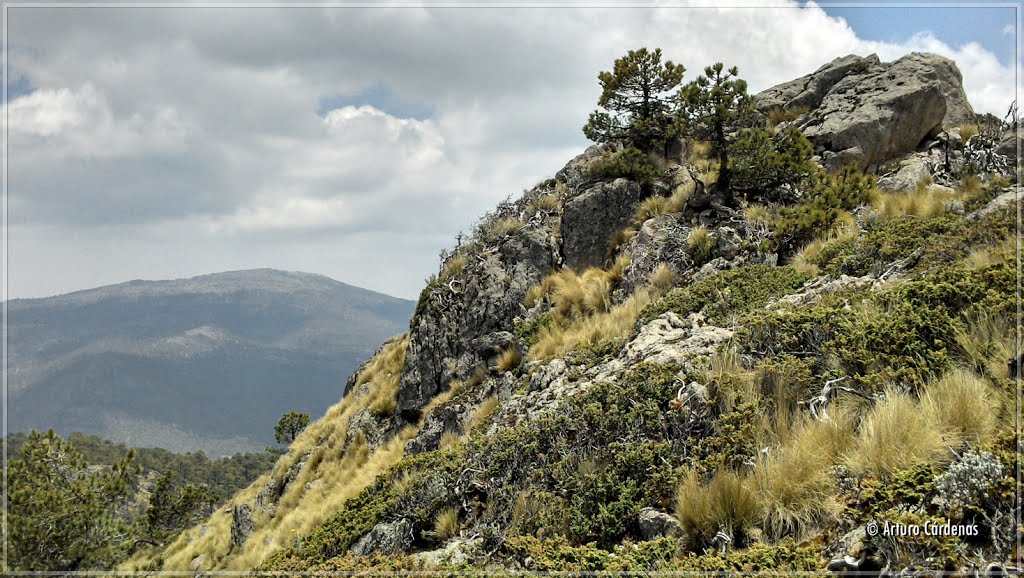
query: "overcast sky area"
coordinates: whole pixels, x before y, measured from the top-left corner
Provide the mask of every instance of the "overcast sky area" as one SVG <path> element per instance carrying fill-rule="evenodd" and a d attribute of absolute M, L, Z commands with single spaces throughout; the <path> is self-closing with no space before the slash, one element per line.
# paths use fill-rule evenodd
<path fill-rule="evenodd" d="M 135 279 L 167 279 L 230 270 L 267 267 L 311 272 L 396 296 L 414 298 L 438 264 L 438 253 L 499 201 L 549 177 L 589 144 L 580 131 L 601 92 L 596 76 L 631 48 L 660 46 L 667 57 L 686 66 L 685 83 L 714 61 L 737 66 L 753 92 L 799 77 L 842 55 L 876 53 L 885 62 L 915 51 L 936 52 L 957 61 L 974 110 L 1003 116 L 1014 97 L 1016 14 L 1013 8 L 845 8 L 796 3 L 769 8 L 373 8 L 7 8 L 9 297 L 40 297 Z"/>

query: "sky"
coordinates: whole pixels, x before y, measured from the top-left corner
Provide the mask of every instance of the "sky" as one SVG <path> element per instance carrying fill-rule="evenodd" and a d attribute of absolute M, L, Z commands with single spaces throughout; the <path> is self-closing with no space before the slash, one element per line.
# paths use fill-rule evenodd
<path fill-rule="evenodd" d="M 549 177 L 589 144 L 580 131 L 601 92 L 596 76 L 631 48 L 660 46 L 667 58 L 685 65 L 687 82 L 714 61 L 737 66 L 753 92 L 799 77 L 842 55 L 875 53 L 888 62 L 913 51 L 936 52 L 957 61 L 974 110 L 1003 116 L 1014 97 L 1016 12 L 1013 8 L 851 7 L 780 0 L 767 7 L 668 6 L 575 8 L 359 7 L 254 8 L 6 7 L 8 228 L 8 298 L 40 297 L 135 279 L 163 279 L 262 267 L 311 272 L 400 297 L 414 298 L 438 265 L 438 253 L 498 202 Z"/>

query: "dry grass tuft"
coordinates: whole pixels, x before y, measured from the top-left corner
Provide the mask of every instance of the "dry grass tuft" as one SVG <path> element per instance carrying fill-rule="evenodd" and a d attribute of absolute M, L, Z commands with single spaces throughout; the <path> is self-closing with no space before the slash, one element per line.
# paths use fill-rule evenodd
<path fill-rule="evenodd" d="M 654 294 L 659 296 L 664 294 L 674 287 L 677 279 L 676 273 L 673 267 L 666 263 L 660 263 L 652 272 L 648 280 L 651 290 Z"/>
<path fill-rule="evenodd" d="M 978 134 L 979 134 L 979 128 L 977 124 L 964 124 L 960 126 L 960 135 L 963 142 L 965 143 Z"/>
<path fill-rule="evenodd" d="M 980 177 L 974 174 L 967 174 L 962 177 L 960 185 L 960 188 L 962 192 L 968 195 L 974 195 L 980 193 L 983 189 L 983 183 Z"/>
<path fill-rule="evenodd" d="M 469 262 L 469 256 L 464 254 L 459 254 L 448 259 L 441 271 L 439 277 L 442 280 L 447 280 L 461 275 L 464 271 Z"/>
<path fill-rule="evenodd" d="M 770 210 L 762 205 L 752 204 L 744 209 L 744 219 L 753 226 L 766 227 L 772 223 L 773 216 Z"/>
<path fill-rule="evenodd" d="M 513 345 L 502 353 L 497 360 L 497 369 L 499 373 L 505 373 L 514 369 L 520 365 L 522 358 L 519 348 L 517 346 Z"/>
<path fill-rule="evenodd" d="M 645 199 L 639 203 L 632 219 L 633 226 L 639 226 L 649 219 L 669 213 L 669 198 L 658 196 L 652 196 Z"/>
<path fill-rule="evenodd" d="M 644 289 L 639 289 L 625 302 L 606 311 L 580 318 L 566 326 L 558 325 L 545 326 L 539 331 L 537 342 L 531 347 L 527 356 L 529 360 L 542 360 L 546 361 L 562 356 L 578 347 L 594 345 L 607 341 L 625 337 L 630 333 L 640 313 L 652 300 L 650 292 Z"/>
<path fill-rule="evenodd" d="M 691 542 L 691 548 L 709 545 L 715 534 L 721 530 L 732 536 L 742 535 L 756 526 L 761 517 L 762 507 L 748 480 L 730 470 L 720 470 L 708 484 L 702 484 L 695 473 L 689 471 L 676 491 L 676 517 Z"/>
<path fill-rule="evenodd" d="M 699 263 L 706 262 L 710 257 L 716 247 L 716 241 L 709 231 L 706 227 L 694 227 L 687 236 L 687 246 L 689 254 Z"/>
<path fill-rule="evenodd" d="M 789 264 L 797 270 L 804 273 L 814 276 L 819 275 L 819 268 L 815 262 L 820 255 L 826 244 L 822 239 L 816 239 L 801 247 L 791 259 Z"/>
<path fill-rule="evenodd" d="M 953 336 L 957 346 L 957 354 L 971 369 L 993 379 L 1004 379 L 1010 377 L 1006 361 L 1014 356 L 1016 332 L 1010 319 L 1004 315 L 982 311 L 965 315 L 962 324 L 956 327 Z"/>
<path fill-rule="evenodd" d="M 451 431 L 445 431 L 442 435 L 439 441 L 439 449 L 454 448 L 460 447 L 462 445 L 463 441 L 462 437 L 458 433 Z"/>
<path fill-rule="evenodd" d="M 895 472 L 921 462 L 938 463 L 950 455 L 946 445 L 950 432 L 944 431 L 933 415 L 922 411 L 919 405 L 910 395 L 894 390 L 887 390 L 883 399 L 877 402 L 862 421 L 856 444 L 846 456 L 847 465 L 853 473 L 860 475 L 871 475 L 880 479 L 887 479 Z"/>
<path fill-rule="evenodd" d="M 442 540 L 447 540 L 454 537 L 458 534 L 460 525 L 459 516 L 459 508 L 453 506 L 442 510 L 435 516 L 434 531 L 435 536 Z"/>
<path fill-rule="evenodd" d="M 1000 406 L 999 399 L 995 390 L 987 381 L 972 372 L 962 369 L 957 369 L 948 373 L 936 382 L 927 385 L 921 399 L 921 406 L 930 419 L 947 431 L 947 441 L 951 446 L 964 441 L 976 446 L 990 439 L 996 428 Z"/>
<path fill-rule="evenodd" d="M 468 429 L 472 430 L 487 423 L 498 409 L 500 405 L 500 401 L 497 396 L 491 395 L 483 400 L 474 412 L 468 424 Z"/>

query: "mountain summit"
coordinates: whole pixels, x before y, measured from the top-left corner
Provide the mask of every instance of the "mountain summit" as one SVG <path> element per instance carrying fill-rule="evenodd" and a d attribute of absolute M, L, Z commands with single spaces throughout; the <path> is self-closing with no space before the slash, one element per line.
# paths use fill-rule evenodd
<path fill-rule="evenodd" d="M 554 175 L 483 217 L 470 238 L 448 254 L 419 297 L 408 333 L 389 340 L 350 377 L 344 397 L 297 437 L 272 470 L 168 546 L 137 552 L 124 569 L 259 570 L 292 573 L 431 570 L 446 572 L 598 571 L 915 573 L 959 570 L 997 576 L 1018 561 L 1015 396 L 1021 361 L 1015 348 L 1017 169 L 1001 150 L 1015 139 L 1016 120 L 975 115 L 966 101 L 955 64 L 935 55 L 912 54 L 891 64 L 860 55 L 842 58 L 801 79 L 749 96 L 737 70 L 715 63 L 684 86 L 681 67 L 662 61 L 661 51 L 632 50 L 599 76 L 604 92 L 584 131 L 597 142 Z M 879 534 L 884 528 L 957 527 L 937 533 Z M 218 333 L 191 325 L 190 343 L 216 342 Z"/>
<path fill-rule="evenodd" d="M 133 281 L 41 299 L 19 299 L 8 302 L 9 360 L 9 432 L 53 427 L 60 432 L 80 431 L 142 447 L 155 446 L 180 451 L 204 450 L 214 455 L 264 448 L 273 438 L 273 425 L 283 412 L 294 408 L 319 414 L 344 393 L 344 378 L 375 350 L 380 341 L 404 330 L 413 307 L 410 302 L 358 288 L 315 274 L 261 269 L 220 273 L 166 281 Z"/>

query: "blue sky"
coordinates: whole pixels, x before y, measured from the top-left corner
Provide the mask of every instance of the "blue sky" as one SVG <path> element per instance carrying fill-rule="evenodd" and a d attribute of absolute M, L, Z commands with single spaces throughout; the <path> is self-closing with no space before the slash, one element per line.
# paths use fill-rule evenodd
<path fill-rule="evenodd" d="M 698 8 L 539 9 L 375 8 L 240 9 L 9 8 L 9 297 L 44 296 L 139 278 L 162 279 L 261 267 L 308 271 L 397 296 L 415 298 L 427 276 L 437 271 L 438 253 L 500 201 L 546 179 L 589 145 L 581 130 L 601 91 L 596 76 L 631 48 L 656 47 L 687 68 L 686 81 L 715 61 L 737 66 L 753 92 L 807 74 L 833 59 L 853 53 L 895 60 L 912 51 L 932 51 L 956 60 L 974 109 L 1003 116 L 1014 95 L 1013 36 L 1003 33 L 1014 17 L 1013 9 L 953 8 L 842 8 L 789 1 L 772 8 L 719 7 L 702 0 Z"/>
<path fill-rule="evenodd" d="M 1013 61 L 1016 38 L 1016 10 L 1012 7 L 969 6 L 970 3 L 962 3 L 955 7 L 914 6 L 886 7 L 881 3 L 877 6 L 842 7 L 823 2 L 819 4 L 829 16 L 844 18 L 861 39 L 893 43 L 904 43 L 917 34 L 929 32 L 950 45 L 962 45 L 975 41 L 997 56 L 1001 63 L 1008 65 Z"/>

